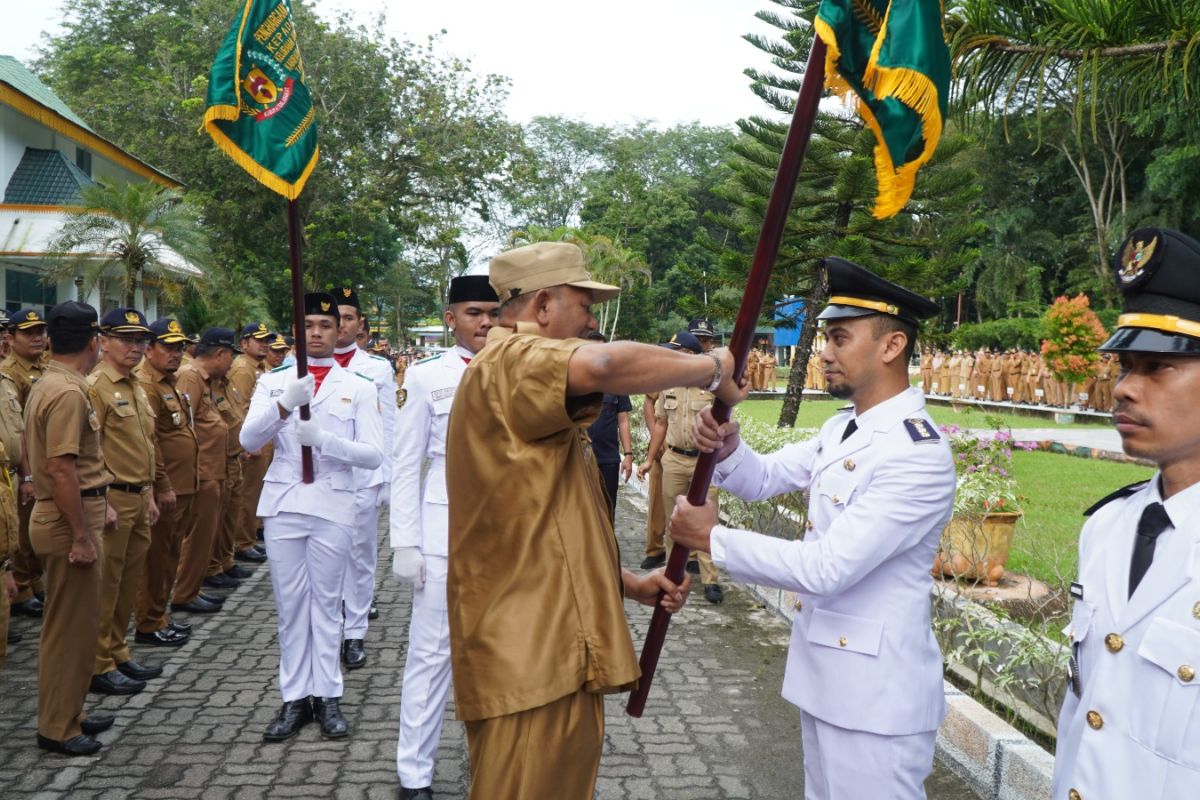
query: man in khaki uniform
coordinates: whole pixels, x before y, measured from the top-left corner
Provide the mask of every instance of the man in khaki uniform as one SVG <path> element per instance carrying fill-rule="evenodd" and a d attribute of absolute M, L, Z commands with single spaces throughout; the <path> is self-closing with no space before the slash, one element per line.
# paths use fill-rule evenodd
<path fill-rule="evenodd" d="M 1095 397 L 1091 408 L 1103 412 L 1111 412 L 1113 408 L 1113 391 L 1114 379 L 1118 373 L 1117 363 L 1110 353 L 1105 352 L 1100 354 L 1100 360 L 1097 367 L 1095 386 Z"/>
<path fill-rule="evenodd" d="M 197 345 L 195 358 L 181 366 L 177 373 L 176 389 L 186 397 L 193 414 L 194 427 L 199 448 L 199 465 L 198 484 L 181 549 L 178 574 L 172 600 L 172 609 L 196 613 L 213 613 L 220 610 L 219 598 L 201 596 L 202 583 L 207 573 L 221 516 L 220 504 L 223 484 L 226 477 L 228 427 L 217 405 L 216 386 L 229 370 L 234 354 L 234 332 L 226 328 L 210 328 L 203 332 Z"/>
<path fill-rule="evenodd" d="M 268 341 L 268 350 L 264 360 L 268 371 L 281 367 L 290 349 L 290 346 L 283 335 L 279 333 L 273 333 Z"/>
<path fill-rule="evenodd" d="M 154 418 L 147 395 L 131 371 L 142 359 L 151 333 L 142 313 L 132 308 L 116 308 L 100 320 L 102 359 L 88 377 L 89 396 L 98 421 L 104 464 L 112 476 L 108 496 L 109 506 L 117 511 L 117 525 L 104 531 L 101 564 L 101 600 L 99 632 L 90 691 L 103 694 L 124 695 L 142 692 L 146 680 L 161 675 L 162 667 L 141 665 L 133 660 L 125 636 L 144 574 L 146 554 L 150 546 L 150 527 L 159 517 L 151 492 L 155 475 Z"/>
<path fill-rule="evenodd" d="M 3 666 L 9 641 L 9 605 L 17 593 L 12 561 L 19 548 L 19 525 L 16 496 L 14 489 L 14 476 L 18 475 L 22 452 L 23 422 L 15 382 L 0 372 L 0 667 Z M 13 638 L 13 643 L 19 640 L 19 636 Z"/>
<path fill-rule="evenodd" d="M 927 396 L 931 394 L 933 390 L 934 374 L 934 356 L 931 350 L 926 348 L 920 357 L 920 373 L 922 390 Z"/>
<path fill-rule="evenodd" d="M 584 430 L 598 415 L 602 393 L 637 394 L 683 385 L 710 387 L 732 405 L 744 397 L 731 378 L 733 360 L 727 350 L 699 357 L 629 342 L 590 344 L 581 338 L 597 327 L 590 305 L 616 297 L 619 289 L 590 281 L 583 252 L 571 243 L 532 244 L 500 255 L 492 261 L 489 279 L 504 304 L 487 346 L 471 363 L 458 387 L 448 429 L 449 521 L 448 602 L 451 659 L 458 716 L 466 722 L 472 780 L 470 800 L 509 798 L 591 799 L 603 741 L 603 694 L 631 689 L 640 674 L 621 595 L 652 605 L 660 588 L 668 611 L 681 607 L 686 587 L 674 586 L 658 571 L 639 576 L 622 569 L 601 482 Z"/>
<path fill-rule="evenodd" d="M 33 308 L 23 308 L 10 317 L 8 329 L 11 339 L 11 352 L 0 364 L 0 369 L 15 382 L 21 409 L 25 408 L 32 387 L 42 375 L 45 367 L 43 357 L 46 350 L 46 325 L 40 311 Z M 39 596 L 43 593 L 42 566 L 31 546 L 29 535 L 29 520 L 32 507 L 28 490 L 22 485 L 19 509 L 19 548 L 13 559 L 13 573 L 18 592 L 12 606 L 12 612 L 32 616 L 41 616 L 43 603 Z"/>
<path fill-rule="evenodd" d="M 102 747 L 92 736 L 112 725 L 112 715 L 85 715 L 83 704 L 92 674 L 100 623 L 102 530 L 117 523 L 115 510 L 107 507 L 105 495 L 111 478 L 104 465 L 100 447 L 100 422 L 88 397 L 85 376 L 98 361 L 98 320 L 93 307 L 73 301 L 56 305 L 47 316 L 48 331 L 54 355 L 27 399 L 25 441 L 34 479 L 35 500 L 30 523 L 30 540 L 45 570 L 47 600 L 39 643 L 37 745 L 43 749 L 72 756 L 93 755 Z"/>
<path fill-rule="evenodd" d="M 273 454 L 273 445 L 269 442 L 261 451 L 247 454 L 242 466 L 243 478 L 240 499 L 241 516 L 235 527 L 234 560 L 255 564 L 266 560 L 265 552 L 257 547 L 257 508 L 265 476 Z M 263 323 L 253 323 L 242 329 L 241 352 L 234 360 L 227 379 L 236 390 L 240 414 L 244 418 L 248 410 L 258 377 L 267 371 L 266 358 L 273 335 Z"/>
<path fill-rule="evenodd" d="M 188 640 L 192 626 L 174 621 L 167 615 L 167 606 L 178 569 L 182 537 L 192 517 L 193 502 L 198 488 L 198 444 L 192 422 L 193 412 L 185 396 L 176 389 L 175 381 L 187 340 L 178 321 L 166 317 L 150 324 L 153 340 L 142 363 L 134 369 L 155 415 L 155 472 L 154 493 L 160 516 L 151 529 L 151 538 L 141 590 L 137 597 L 135 642 L 160 646 L 180 646 Z"/>
<path fill-rule="evenodd" d="M 778 362 L 773 350 L 767 349 L 760 359 L 760 369 L 762 373 L 762 382 L 764 390 L 775 392 L 777 389 L 777 377 L 776 373 Z"/>
<path fill-rule="evenodd" d="M 757 348 L 752 348 L 749 352 L 745 372 L 749 379 L 752 390 L 757 391 L 761 391 L 762 387 L 760 364 L 760 354 Z"/>
<path fill-rule="evenodd" d="M 647 453 L 647 461 L 649 465 L 648 506 L 646 532 L 645 557 L 641 564 L 641 569 L 653 569 L 664 565 L 666 558 L 665 544 L 666 518 L 662 503 L 662 476 L 661 453 Z M 644 396 L 642 411 L 647 430 L 653 432 L 655 424 L 654 409 L 660 392 L 649 392 Z M 643 480 L 643 472 L 639 468 L 638 475 L 639 480 Z M 671 349 L 679 349 L 673 345 Z"/>
<path fill-rule="evenodd" d="M 242 499 L 244 487 L 244 468 L 250 457 L 240 443 L 239 434 L 246 415 L 240 391 L 231 383 L 228 373 L 214 383 L 214 397 L 217 408 L 227 425 L 227 455 L 226 478 L 222 485 L 220 522 L 204 584 L 215 589 L 233 589 L 240 586 L 239 580 L 250 577 L 252 573 L 235 562 L 234 555 L 243 519 Z"/>

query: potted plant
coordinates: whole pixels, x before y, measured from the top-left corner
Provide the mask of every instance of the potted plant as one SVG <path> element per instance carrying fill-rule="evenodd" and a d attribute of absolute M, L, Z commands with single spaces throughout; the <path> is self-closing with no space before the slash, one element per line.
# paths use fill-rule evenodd
<path fill-rule="evenodd" d="M 942 431 L 947 435 L 953 452 L 957 477 L 957 485 L 953 516 L 943 533 L 932 571 L 934 575 L 979 581 L 991 586 L 996 585 L 1004 573 L 1017 523 L 1022 517 L 1017 483 L 1011 472 L 1012 448 L 1032 449 L 1032 445 L 1014 442 L 1010 430 L 1001 430 L 1001 421 L 988 417 L 993 433 L 981 436 L 957 426 L 943 426 Z"/>

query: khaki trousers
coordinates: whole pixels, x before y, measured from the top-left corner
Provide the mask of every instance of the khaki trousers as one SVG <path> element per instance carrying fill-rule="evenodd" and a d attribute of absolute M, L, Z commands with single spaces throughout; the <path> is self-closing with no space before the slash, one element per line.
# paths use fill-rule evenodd
<path fill-rule="evenodd" d="M 697 458 L 678 454 L 668 448 L 662 457 L 663 473 L 663 498 L 664 522 L 667 527 L 666 541 L 668 555 L 672 546 L 669 530 L 669 520 L 675 505 L 675 497 L 688 493 Z M 702 583 L 706 585 L 718 583 L 719 573 L 708 553 L 698 551 L 694 553 L 699 564 Z M 716 502 L 718 494 L 717 487 L 710 487 L 708 499 Z"/>
<path fill-rule="evenodd" d="M 241 519 L 237 527 L 234 546 L 235 552 L 253 547 L 257 542 L 256 531 L 258 527 L 257 510 L 263 486 L 263 482 L 273 456 L 273 446 L 269 444 L 262 449 L 260 455 L 249 460 L 243 464 L 243 480 L 241 494 Z"/>
<path fill-rule="evenodd" d="M 776 391 L 777 387 L 776 367 L 764 367 L 762 370 L 762 384 L 764 389 L 768 389 L 773 392 Z"/>
<path fill-rule="evenodd" d="M 132 493 L 111 489 L 108 496 L 109 504 L 117 511 L 118 521 L 116 528 L 104 529 L 104 561 L 102 570 L 100 619 L 93 674 L 99 675 L 115 670 L 117 665 L 131 659 L 126 636 L 137 595 L 142 583 L 147 551 L 150 547 L 151 535 L 148 516 L 150 492 Z"/>
<path fill-rule="evenodd" d="M 38 662 L 38 732 L 49 739 L 63 741 L 81 734 L 80 724 L 86 717 L 82 707 L 90 685 L 100 621 L 101 583 L 104 557 L 102 536 L 106 504 L 105 497 L 83 498 L 85 522 L 96 546 L 97 560 L 87 567 L 70 564 L 68 557 L 73 541 L 72 533 L 52 499 L 33 503 L 30 526 L 31 543 L 45 570 L 46 606 L 42 620 Z"/>
<path fill-rule="evenodd" d="M 660 460 L 656 459 L 652 462 L 649 474 L 648 497 L 648 513 L 647 518 L 645 556 L 650 557 L 656 557 L 665 555 L 665 546 L 664 539 L 666 526 L 663 508 L 662 485 L 662 478 L 663 472 Z"/>
<path fill-rule="evenodd" d="M 16 508 L 17 502 L 11 486 L 0 484 L 0 527 L 0 540 L 7 540 L 10 531 L 15 531 L 19 525 Z M 10 618 L 10 600 L 7 590 L 3 572 L 0 572 L 0 667 L 2 667 L 6 657 L 7 643 L 7 636 Z"/>
<path fill-rule="evenodd" d="M 30 538 L 30 518 L 33 507 L 32 503 L 19 506 L 19 551 L 13 556 L 14 576 L 18 590 L 16 601 L 21 602 L 44 590 L 43 573 L 43 566 L 32 546 Z"/>
<path fill-rule="evenodd" d="M 169 621 L 167 607 L 178 571 L 182 543 L 191 515 L 195 495 L 177 495 L 177 503 L 173 512 L 161 514 L 158 521 L 151 529 L 151 537 L 142 584 L 137 597 L 135 615 L 137 632 L 152 633 L 166 627 Z"/>
<path fill-rule="evenodd" d="M 227 470 L 233 475 L 224 481 L 220 502 L 220 518 L 207 572 L 207 576 L 214 576 L 233 567 L 235 563 L 233 557 L 237 532 L 242 521 L 241 504 L 242 497 L 243 477 L 240 463 L 236 466 L 231 462 Z"/>
<path fill-rule="evenodd" d="M 604 738 L 604 708 L 602 695 L 580 691 L 543 706 L 510 715 L 465 722 L 472 779 L 468 800 L 592 800 Z"/>
<path fill-rule="evenodd" d="M 221 480 L 200 480 L 190 511 L 190 520 L 180 520 L 180 527 L 185 531 L 181 547 L 177 575 L 172 602 L 176 604 L 189 603 L 197 598 L 208 568 L 220 519 Z"/>

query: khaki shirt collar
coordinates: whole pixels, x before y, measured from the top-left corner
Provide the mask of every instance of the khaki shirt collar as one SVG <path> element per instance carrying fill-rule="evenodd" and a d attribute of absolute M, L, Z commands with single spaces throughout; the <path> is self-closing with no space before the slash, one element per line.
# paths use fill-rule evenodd
<path fill-rule="evenodd" d="M 133 383 L 132 374 L 128 376 L 124 375 L 106 360 L 102 360 L 98 366 L 97 370 L 115 384 L 123 381 Z"/>
<path fill-rule="evenodd" d="M 514 334 L 540 335 L 539 329 L 536 323 L 528 322 L 516 322 L 515 329 L 498 325 L 489 329 L 487 337 L 487 343 L 499 342 Z"/>

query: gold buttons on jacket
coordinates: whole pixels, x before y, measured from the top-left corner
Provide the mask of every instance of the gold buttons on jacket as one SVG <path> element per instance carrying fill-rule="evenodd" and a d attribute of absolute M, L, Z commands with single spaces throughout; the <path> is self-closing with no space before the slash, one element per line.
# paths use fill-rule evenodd
<path fill-rule="evenodd" d="M 1180 680 L 1186 683 L 1193 681 L 1196 675 L 1196 670 L 1191 666 L 1186 664 L 1179 667 L 1177 674 Z"/>
<path fill-rule="evenodd" d="M 1195 619 L 1200 619 L 1200 601 L 1196 602 L 1192 609 L 1192 614 Z"/>
<path fill-rule="evenodd" d="M 1107 648 L 1111 653 L 1116 653 L 1122 650 L 1124 646 L 1124 640 L 1118 633 L 1110 633 L 1105 636 L 1104 642 Z"/>
<path fill-rule="evenodd" d="M 833 495 L 831 499 L 834 504 L 839 504 L 841 503 L 841 499 L 839 495 L 835 494 L 836 495 Z"/>
<path fill-rule="evenodd" d="M 1071 788 L 1068 793 L 1068 800 L 1082 800 L 1082 796 L 1075 788 Z"/>
<path fill-rule="evenodd" d="M 845 637 L 839 637 L 838 643 L 840 647 L 846 647 L 848 643 L 848 639 Z"/>
<path fill-rule="evenodd" d="M 805 531 L 811 531 L 814 529 L 814 525 L 811 520 L 807 520 L 805 524 Z"/>
<path fill-rule="evenodd" d="M 1096 730 L 1102 729 L 1104 723 L 1103 719 L 1099 712 L 1093 710 L 1089 710 L 1086 715 L 1087 721 L 1090 727 Z"/>
<path fill-rule="evenodd" d="M 797 599 L 795 602 L 793 607 L 795 611 L 801 611 L 803 606 L 801 600 Z"/>
<path fill-rule="evenodd" d="M 848 458 L 843 461 L 843 468 L 847 471 L 855 471 L 856 465 L 853 459 Z"/>

